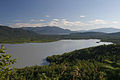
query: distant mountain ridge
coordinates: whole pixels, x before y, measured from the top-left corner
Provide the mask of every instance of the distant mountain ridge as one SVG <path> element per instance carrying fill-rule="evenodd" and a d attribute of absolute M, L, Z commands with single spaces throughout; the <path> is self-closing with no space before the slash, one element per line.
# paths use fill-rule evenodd
<path fill-rule="evenodd" d="M 19 28 L 13 28 L 6 26 L 0 26 L 0 43 L 19 43 L 28 42 L 32 40 L 37 38 L 38 37 L 40 36 L 36 33 L 31 31 L 27 31 Z"/>
<path fill-rule="evenodd" d="M 78 32 L 98 32 L 109 33 L 113 33 L 120 32 L 120 29 L 114 28 L 100 28 L 96 29 L 86 30 L 81 30 Z"/>
<path fill-rule="evenodd" d="M 74 31 L 72 31 L 68 29 L 64 29 L 59 27 L 53 26 L 46 26 L 42 27 L 23 27 L 21 28 L 28 31 L 32 31 L 35 32 L 39 34 L 50 35 L 64 35 L 72 33 Z"/>
<path fill-rule="evenodd" d="M 42 42 L 40 41 L 44 42 L 53 41 L 64 39 L 102 39 L 104 41 L 108 41 L 116 43 L 116 42 L 120 42 L 120 32 L 112 33 L 96 32 L 83 32 L 71 31 L 67 29 L 64 29 L 56 27 L 39 27 L 41 28 L 37 27 L 26 27 L 25 29 L 25 26 L 23 30 L 23 28 L 13 28 L 6 26 L 0 26 L 0 43 L 8 43 L 17 42 L 17 43 L 21 42 L 19 43 L 24 42 Z M 42 32 L 46 35 L 41 35 L 43 34 L 40 32 Z M 63 35 L 63 34 L 67 34 L 68 35 Z M 36 32 L 34 31 L 38 31 L 38 33 Z M 53 35 L 54 34 L 56 35 Z"/>
<path fill-rule="evenodd" d="M 0 26 L 0 36 L 9 37 L 29 37 L 39 35 L 37 34 L 36 33 L 31 31 L 27 31 L 23 29 L 19 28 L 13 28 L 6 26 Z"/>

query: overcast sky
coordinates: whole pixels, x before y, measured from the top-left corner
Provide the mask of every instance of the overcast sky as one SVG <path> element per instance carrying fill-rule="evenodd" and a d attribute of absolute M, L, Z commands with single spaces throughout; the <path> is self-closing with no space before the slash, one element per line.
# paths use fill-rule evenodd
<path fill-rule="evenodd" d="M 106 28 L 111 27 L 116 28 L 120 28 L 120 0 L 0 0 L 0 25 L 7 25 L 13 27 L 33 27 L 40 26 L 38 27 L 45 26 L 58 26 L 62 28 L 74 30 L 85 30 L 99 28 Z"/>

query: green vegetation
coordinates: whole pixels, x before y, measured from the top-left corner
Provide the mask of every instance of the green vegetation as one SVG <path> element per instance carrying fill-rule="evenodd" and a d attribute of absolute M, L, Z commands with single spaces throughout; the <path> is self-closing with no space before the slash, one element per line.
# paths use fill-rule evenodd
<path fill-rule="evenodd" d="M 0 80 L 7 80 L 5 79 L 9 80 L 9 75 L 11 75 L 13 71 L 11 65 L 15 63 L 16 61 L 16 59 L 11 59 L 11 55 L 5 53 L 5 49 L 3 45 L 1 45 L 0 54 Z"/>
<path fill-rule="evenodd" d="M 120 39 L 119 35 L 120 33 L 109 33 L 111 34 L 94 32 L 79 33 L 75 33 L 68 35 L 39 35 L 35 33 L 30 31 L 26 31 L 22 29 L 15 29 L 7 27 L 4 27 L 0 26 L 1 27 L 0 38 L 0 43 L 15 43 L 34 42 L 47 42 L 59 40 L 64 39 L 101 39 L 101 41 L 109 41 L 117 44 L 107 45 L 105 45 L 94 47 L 87 48 L 73 51 L 74 52 L 65 53 L 62 55 L 58 55 L 48 56 L 46 60 L 51 63 L 49 64 L 51 65 L 37 66 L 28 67 L 17 69 L 13 69 L 11 68 L 11 64 L 14 64 L 15 60 L 16 59 L 11 59 L 11 56 L 5 53 L 5 49 L 3 45 L 1 46 L 0 53 L 0 80 L 119 80 L 120 78 Z"/>
<path fill-rule="evenodd" d="M 104 42 L 112 42 L 116 44 L 120 44 L 120 38 L 119 34 L 120 36 L 120 32 L 114 33 L 109 33 L 95 32 L 86 32 L 84 33 L 74 33 L 70 34 L 68 38 L 73 39 L 99 39 Z"/>
<path fill-rule="evenodd" d="M 118 33 L 111 33 L 107 34 L 109 33 L 94 32 L 77 33 L 72 33 L 68 35 L 41 35 L 34 32 L 30 30 L 30 31 L 25 30 L 21 28 L 12 28 L 5 26 L 0 26 L 0 43 L 11 43 L 11 44 L 15 43 L 13 44 L 18 43 L 34 43 L 45 42 L 49 42 L 65 39 L 100 39 L 101 41 L 110 42 L 116 43 L 119 44 L 120 42 L 120 36 L 118 35 L 120 35 L 119 31 Z"/>
<path fill-rule="evenodd" d="M 51 62 L 50 63 L 50 65 L 40 66 L 25 67 L 25 68 L 18 69 L 14 70 L 17 71 L 12 75 L 10 77 L 11 80 L 119 80 L 120 78 L 120 45 L 117 45 L 114 44 L 110 45 L 104 45 L 96 47 L 94 47 L 78 50 L 72 51 L 74 52 L 65 53 L 62 55 L 55 55 L 47 57 L 47 61 Z"/>
<path fill-rule="evenodd" d="M 20 28 L 12 28 L 5 26 L 0 26 L 0 43 L 9 43 L 13 44 L 18 43 L 27 43 L 25 42 L 29 43 L 34 42 L 32 43 L 43 42 L 49 42 L 56 41 L 59 39 L 49 36 L 49 37 L 46 35 L 40 35 L 36 33 L 31 31 L 27 31 Z"/>

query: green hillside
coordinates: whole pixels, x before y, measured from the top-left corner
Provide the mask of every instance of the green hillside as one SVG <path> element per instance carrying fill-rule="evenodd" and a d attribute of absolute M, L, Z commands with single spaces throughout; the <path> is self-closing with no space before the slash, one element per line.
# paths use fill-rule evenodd
<path fill-rule="evenodd" d="M 100 39 L 101 41 L 110 42 L 116 43 L 119 44 L 120 40 L 120 32 L 114 33 L 108 33 L 96 32 L 92 32 L 76 33 L 72 33 L 68 35 L 69 34 L 65 35 L 50 35 L 52 34 L 48 35 L 50 34 L 45 35 L 41 34 L 38 34 L 30 30 L 25 30 L 21 28 L 13 28 L 6 26 L 0 26 L 0 43 L 18 43 L 33 42 L 48 42 L 60 40 L 65 39 Z"/>
<path fill-rule="evenodd" d="M 104 45 L 96 47 L 94 47 L 78 50 L 72 51 L 74 52 L 65 53 L 62 55 L 55 55 L 47 57 L 47 61 L 51 62 L 50 63 L 50 65 L 46 66 L 39 66 L 27 67 L 19 69 L 17 69 L 15 73 L 12 75 L 16 77 L 11 77 L 12 79 L 19 80 L 119 80 L 120 78 L 120 45 L 116 45 L 112 44 L 113 45 Z"/>
<path fill-rule="evenodd" d="M 0 26 L 0 43 L 17 43 L 32 42 L 43 42 L 56 41 L 56 39 L 52 38 L 50 38 L 47 36 L 40 35 L 34 32 L 25 30 L 20 28 L 13 28 L 6 26 Z"/>

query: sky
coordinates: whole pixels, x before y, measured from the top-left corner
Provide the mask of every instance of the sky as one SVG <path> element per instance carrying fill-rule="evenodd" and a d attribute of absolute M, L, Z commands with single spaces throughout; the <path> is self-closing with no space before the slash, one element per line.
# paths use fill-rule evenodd
<path fill-rule="evenodd" d="M 100 28 L 120 28 L 120 0 L 0 0 L 0 25 L 4 25 L 12 27 L 18 27 L 16 28 L 23 27 L 33 27 L 52 26 L 57 26 L 65 29 L 69 29 L 74 31 L 77 30 L 86 30 Z"/>

